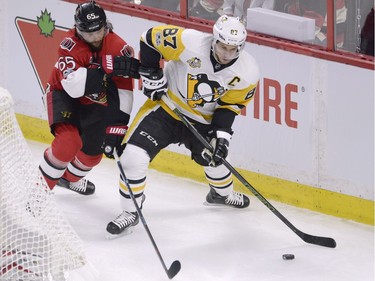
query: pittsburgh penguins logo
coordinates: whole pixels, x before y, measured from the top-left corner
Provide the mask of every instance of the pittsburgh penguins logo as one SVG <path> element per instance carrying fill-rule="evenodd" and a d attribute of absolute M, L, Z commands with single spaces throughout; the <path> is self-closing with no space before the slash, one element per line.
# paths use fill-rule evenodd
<path fill-rule="evenodd" d="M 191 68 L 200 68 L 201 66 L 201 60 L 199 58 L 195 57 L 190 59 L 187 62 Z"/>
<path fill-rule="evenodd" d="M 187 100 L 188 104 L 192 107 L 200 106 L 204 106 L 205 103 L 211 103 L 215 102 L 226 92 L 222 86 L 216 81 L 209 80 L 206 74 L 200 74 L 196 75 L 188 74 L 188 85 Z"/>

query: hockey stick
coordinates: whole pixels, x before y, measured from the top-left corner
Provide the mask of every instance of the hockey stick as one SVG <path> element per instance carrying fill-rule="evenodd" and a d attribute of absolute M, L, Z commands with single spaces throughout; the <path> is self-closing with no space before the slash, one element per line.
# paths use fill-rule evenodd
<path fill-rule="evenodd" d="M 129 191 L 130 196 L 136 208 L 136 210 L 148 235 L 163 267 L 169 279 L 171 279 L 179 272 L 181 268 L 181 263 L 177 260 L 175 260 L 171 265 L 169 269 L 167 267 L 164 261 L 153 237 L 149 229 L 144 217 L 131 189 L 128 181 L 126 177 L 121 163 L 118 156 L 116 149 L 115 148 L 113 154 L 114 156 L 116 161 L 122 177 Z"/>
<path fill-rule="evenodd" d="M 222 159 L 223 163 L 241 183 L 253 193 L 256 197 L 284 223 L 304 241 L 307 243 L 318 245 L 326 247 L 335 248 L 336 246 L 336 242 L 333 238 L 316 236 L 304 233 L 298 229 L 281 214 L 271 203 L 267 200 L 244 178 L 241 175 L 231 164 L 226 161 L 226 159 Z M 166 95 L 162 95 L 162 99 L 167 106 L 178 116 L 183 123 L 194 135 L 204 146 L 207 149 L 212 152 L 213 148 L 209 142 L 203 137 L 189 121 L 173 103 Z"/>

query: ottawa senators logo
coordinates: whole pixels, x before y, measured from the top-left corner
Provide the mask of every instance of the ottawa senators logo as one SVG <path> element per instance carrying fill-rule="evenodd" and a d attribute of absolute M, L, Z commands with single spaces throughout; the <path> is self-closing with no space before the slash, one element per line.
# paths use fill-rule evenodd
<path fill-rule="evenodd" d="M 96 103 L 102 104 L 106 104 L 107 102 L 107 96 L 105 92 L 99 92 L 101 93 L 96 93 L 85 95 L 86 98 Z"/>
<path fill-rule="evenodd" d="M 188 74 L 188 79 L 187 83 L 188 87 L 187 96 L 186 100 L 191 107 L 202 106 L 206 103 L 212 103 L 217 101 L 220 97 L 226 93 L 226 91 L 217 81 L 213 81 L 208 79 L 207 74 L 200 74 L 196 75 Z"/>
<path fill-rule="evenodd" d="M 63 38 L 65 39 L 61 42 L 60 47 L 62 49 L 64 49 L 70 51 L 73 49 L 76 44 L 73 40 L 73 39 L 66 37 L 68 38 Z"/>
<path fill-rule="evenodd" d="M 120 51 L 123 56 L 132 57 L 134 56 L 134 49 L 129 45 L 125 45 L 122 49 L 121 51 Z"/>

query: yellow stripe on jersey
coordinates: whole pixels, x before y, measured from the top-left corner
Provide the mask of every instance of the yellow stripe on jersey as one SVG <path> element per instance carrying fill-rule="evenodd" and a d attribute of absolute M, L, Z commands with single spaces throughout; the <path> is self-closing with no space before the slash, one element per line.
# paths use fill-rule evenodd
<path fill-rule="evenodd" d="M 231 90 L 229 91 L 222 97 L 219 99 L 226 105 L 222 105 L 218 108 L 225 108 L 233 111 L 238 114 L 240 113 L 241 109 L 240 107 L 236 106 L 237 105 L 247 106 L 248 103 L 253 99 L 257 85 L 255 84 L 251 84 L 248 88 L 237 90 Z"/>
<path fill-rule="evenodd" d="M 159 106 L 158 103 L 149 99 L 146 100 L 146 101 L 141 107 L 138 111 L 136 115 L 131 123 L 127 132 L 124 139 L 123 143 L 128 142 L 128 141 L 136 128 L 138 125 L 150 112 L 155 110 L 155 108 Z"/>
<path fill-rule="evenodd" d="M 178 60 L 180 55 L 184 51 L 185 47 L 182 42 L 181 38 L 181 34 L 184 29 L 183 28 L 171 25 L 164 26 L 159 26 L 152 28 L 152 44 L 162 55 L 165 60 Z"/>

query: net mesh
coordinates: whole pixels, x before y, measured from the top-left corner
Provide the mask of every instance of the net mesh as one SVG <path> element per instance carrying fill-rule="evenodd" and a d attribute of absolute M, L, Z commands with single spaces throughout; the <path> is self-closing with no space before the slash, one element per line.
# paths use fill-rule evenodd
<path fill-rule="evenodd" d="M 0 87 L 0 247 L 1 251 L 0 262 L 0 280 L 13 281 L 45 281 L 56 281 L 67 280 L 69 271 L 83 266 L 85 261 L 82 242 L 58 208 L 52 191 L 50 191 L 39 171 L 38 165 L 35 161 L 18 125 L 13 108 L 13 100 L 8 92 Z"/>

